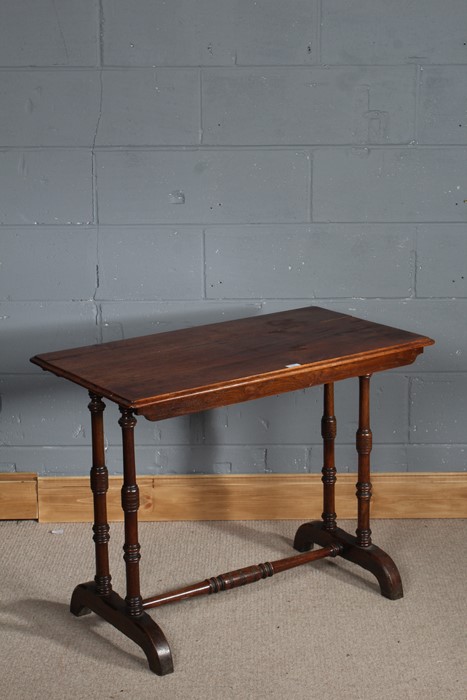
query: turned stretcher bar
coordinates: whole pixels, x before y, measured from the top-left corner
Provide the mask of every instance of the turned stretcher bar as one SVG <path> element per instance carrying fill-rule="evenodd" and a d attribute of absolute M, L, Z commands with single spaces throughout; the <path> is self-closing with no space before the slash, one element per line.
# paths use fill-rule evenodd
<path fill-rule="evenodd" d="M 335 557 L 342 552 L 343 548 L 341 544 L 332 544 L 317 550 L 270 562 L 263 563 L 225 573 L 173 591 L 148 598 L 143 600 L 143 608 L 148 609 L 190 598 L 206 595 L 246 585 L 298 566 L 320 559 L 328 557 Z"/>

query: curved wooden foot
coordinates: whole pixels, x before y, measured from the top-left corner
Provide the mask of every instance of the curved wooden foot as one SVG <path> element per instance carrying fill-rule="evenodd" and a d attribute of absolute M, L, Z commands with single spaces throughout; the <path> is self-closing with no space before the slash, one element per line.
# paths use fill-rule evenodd
<path fill-rule="evenodd" d="M 79 616 L 91 611 L 97 614 L 115 627 L 141 647 L 145 654 L 151 671 L 161 676 L 173 672 L 172 655 L 167 641 L 161 629 L 146 612 L 137 617 L 130 617 L 126 611 L 126 603 L 119 595 L 112 591 L 108 596 L 101 596 L 96 593 L 96 587 L 94 581 L 78 585 L 74 590 L 70 605 L 70 611 L 75 615 Z"/>
<path fill-rule="evenodd" d="M 79 587 L 77 587 L 74 592 L 70 604 L 70 612 L 74 615 L 78 617 L 90 614 L 92 610 L 84 605 L 80 600 L 79 591 Z"/>
<path fill-rule="evenodd" d="M 403 597 L 403 589 L 400 574 L 392 558 L 377 546 L 373 544 L 367 547 L 361 547 L 356 544 L 356 538 L 338 527 L 331 532 L 324 529 L 322 521 L 318 520 L 301 525 L 297 531 L 294 542 L 294 548 L 301 552 L 312 550 L 314 543 L 324 547 L 334 543 L 342 545 L 341 556 L 369 571 L 375 576 L 378 581 L 382 595 L 388 599 L 395 600 Z"/>

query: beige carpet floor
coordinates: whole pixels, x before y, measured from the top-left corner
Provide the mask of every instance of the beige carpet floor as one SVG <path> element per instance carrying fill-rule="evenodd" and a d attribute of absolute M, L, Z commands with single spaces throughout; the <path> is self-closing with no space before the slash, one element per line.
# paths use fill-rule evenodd
<path fill-rule="evenodd" d="M 342 559 L 315 562 L 240 589 L 160 608 L 150 612 L 165 632 L 174 653 L 175 673 L 161 678 L 149 672 L 144 655 L 138 647 L 94 614 L 75 619 L 67 610 L 73 585 L 93 577 L 93 555 L 89 524 L 46 525 L 33 522 L 1 522 L 0 697 L 6 700 L 41 700 L 155 698 L 159 700 L 236 699 L 361 700 L 464 700 L 467 696 L 466 521 L 411 521 L 373 521 L 374 541 L 393 556 L 400 569 L 406 591 L 403 600 L 391 601 L 379 596 L 374 577 Z M 148 596 L 240 567 L 292 555 L 291 544 L 298 522 L 264 522 L 154 523 L 141 525 L 143 596 Z M 115 589 L 124 595 L 124 571 L 121 559 L 122 524 L 112 525 L 111 556 Z M 352 531 L 356 523 L 339 523 Z"/>

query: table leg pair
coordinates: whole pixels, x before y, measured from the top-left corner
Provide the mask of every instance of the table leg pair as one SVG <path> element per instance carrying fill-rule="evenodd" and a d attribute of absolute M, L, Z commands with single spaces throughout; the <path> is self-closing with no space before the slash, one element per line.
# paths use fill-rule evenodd
<path fill-rule="evenodd" d="M 159 675 L 164 675 L 173 671 L 172 655 L 167 641 L 161 629 L 147 613 L 146 609 L 188 598 L 217 592 L 248 584 L 314 560 L 340 555 L 373 573 L 379 582 L 382 595 L 393 600 L 402 597 L 402 586 L 398 570 L 391 558 L 371 542 L 370 515 L 371 484 L 370 479 L 370 456 L 372 441 L 369 417 L 369 391 L 370 375 L 359 377 L 359 427 L 357 433 L 358 471 L 357 491 L 358 511 L 358 525 L 355 537 L 336 526 L 335 493 L 336 472 L 334 454 L 334 442 L 336 434 L 336 420 L 334 414 L 334 384 L 324 384 L 324 406 L 322 429 L 324 459 L 322 472 L 323 492 L 323 507 L 322 520 L 306 523 L 299 527 L 294 540 L 294 548 L 303 553 L 288 558 L 249 567 L 217 576 L 169 593 L 145 599 L 141 597 L 139 573 L 140 547 L 138 539 L 138 520 L 139 494 L 136 478 L 134 440 L 135 418 L 131 410 L 120 408 L 122 415 L 119 421 L 122 432 L 124 479 L 122 490 L 122 508 L 124 512 L 125 532 L 124 553 L 127 595 L 124 600 L 112 590 L 108 553 L 109 527 L 107 520 L 106 496 L 108 488 L 108 472 L 105 464 L 103 418 L 104 404 L 99 396 L 91 393 L 89 408 L 91 413 L 93 464 L 91 471 L 91 486 L 94 504 L 93 538 L 95 543 L 96 571 L 94 581 L 78 585 L 73 592 L 70 608 L 72 613 L 78 616 L 94 611 L 138 644 L 145 652 L 150 669 Z M 315 543 L 322 548 L 311 552 Z"/>
<path fill-rule="evenodd" d="M 371 493 L 370 470 L 370 455 L 372 447 L 372 434 L 370 426 L 370 375 L 359 376 L 359 424 L 356 436 L 356 444 L 358 455 L 358 478 L 356 486 L 358 509 L 356 537 L 337 527 L 335 508 L 335 489 L 336 473 L 334 455 L 334 442 L 336 434 L 336 419 L 334 415 L 334 393 L 332 384 L 324 385 L 324 409 L 322 421 L 323 450 L 324 456 L 322 473 L 323 491 L 323 507 L 322 520 L 306 523 L 299 527 L 294 539 L 294 548 L 302 552 L 312 548 L 315 543 L 325 547 L 332 543 L 341 545 L 340 555 L 374 574 L 378 581 L 382 595 L 393 600 L 403 597 L 402 583 L 398 569 L 389 555 L 372 543 L 370 524 L 370 505 Z"/>
<path fill-rule="evenodd" d="M 161 629 L 143 609 L 139 575 L 140 545 L 138 539 L 138 523 L 139 491 L 136 480 L 134 445 L 134 428 L 136 421 L 131 411 L 122 408 L 119 423 L 122 429 L 124 480 L 121 493 L 125 532 L 124 552 L 127 594 L 125 600 L 112 590 L 108 551 L 109 529 L 107 514 L 106 496 L 108 488 L 108 472 L 105 462 L 103 415 L 105 405 L 100 396 L 90 393 L 91 401 L 88 407 L 91 413 L 93 463 L 90 478 L 94 507 L 93 539 L 95 543 L 96 573 L 94 581 L 78 585 L 72 595 L 70 610 L 76 617 L 93 611 L 110 623 L 139 645 L 145 653 L 151 670 L 161 676 L 173 671 L 172 655 L 167 641 Z"/>

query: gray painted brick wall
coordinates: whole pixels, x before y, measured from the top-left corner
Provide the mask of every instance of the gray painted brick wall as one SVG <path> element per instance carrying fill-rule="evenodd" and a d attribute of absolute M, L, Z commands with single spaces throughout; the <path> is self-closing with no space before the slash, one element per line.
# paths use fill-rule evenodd
<path fill-rule="evenodd" d="M 374 469 L 381 471 L 465 470 L 467 466 L 466 406 L 467 381 L 467 5 L 464 0 L 288 0 L 173 0 L 60 0 L 2 0 L 0 30 L 0 471 L 36 471 L 42 474 L 87 474 L 90 461 L 90 431 L 86 391 L 43 373 L 27 361 L 31 355 L 52 350 L 316 304 L 431 335 L 438 343 L 413 365 L 373 377 Z M 156 423 L 139 420 L 137 456 L 141 473 L 304 473 L 321 469 L 319 388 Z M 342 472 L 356 469 L 357 384 L 346 380 L 335 387 L 338 424 L 337 465 Z M 117 407 L 107 405 L 107 461 L 113 474 L 121 471 Z"/>

